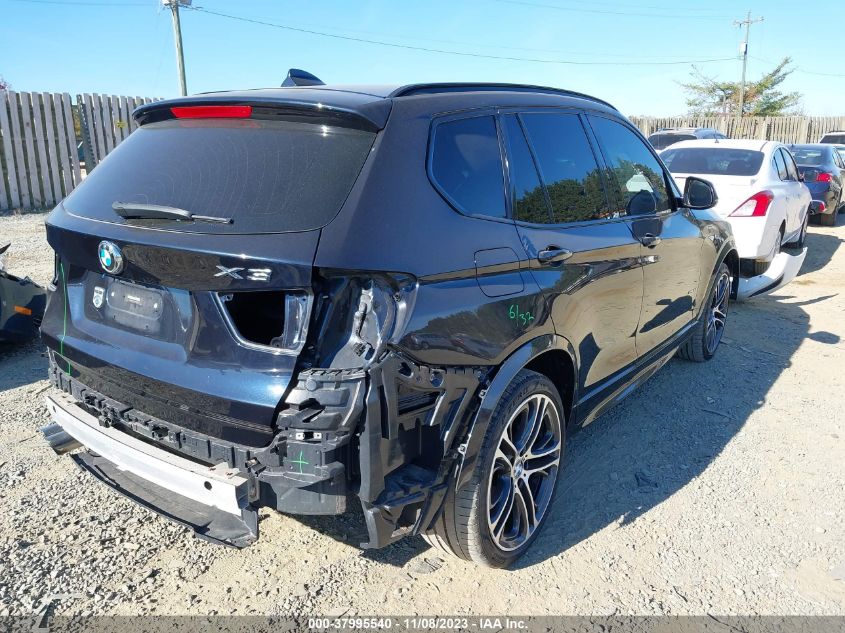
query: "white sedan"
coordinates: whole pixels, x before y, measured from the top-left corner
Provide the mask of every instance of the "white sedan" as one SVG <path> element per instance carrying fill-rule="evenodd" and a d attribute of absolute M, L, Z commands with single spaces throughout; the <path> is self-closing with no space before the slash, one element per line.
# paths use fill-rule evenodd
<path fill-rule="evenodd" d="M 718 204 L 713 209 L 731 224 L 741 262 L 742 276 L 762 275 L 783 246 L 803 247 L 805 239 L 812 198 L 809 190 L 802 181 L 794 160 L 786 146 L 778 142 L 745 140 L 697 140 L 679 142 L 659 154 L 682 191 L 688 176 L 699 176 L 712 182 L 718 195 Z"/>

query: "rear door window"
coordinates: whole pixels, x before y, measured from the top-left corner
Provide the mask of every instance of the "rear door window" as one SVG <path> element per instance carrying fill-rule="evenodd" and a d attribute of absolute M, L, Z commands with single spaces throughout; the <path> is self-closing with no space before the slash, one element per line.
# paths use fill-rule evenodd
<path fill-rule="evenodd" d="M 599 166 L 589 142 L 579 116 L 575 114 L 541 113 L 520 114 L 550 201 L 552 223 L 564 223 L 603 219 L 611 216 Z"/>
<path fill-rule="evenodd" d="M 781 181 L 785 181 L 788 180 L 788 174 L 785 161 L 780 150 L 775 152 L 773 157 L 775 168 Z"/>
<path fill-rule="evenodd" d="M 506 215 L 503 166 L 494 116 L 478 116 L 442 122 L 435 129 L 430 167 L 432 179 L 437 187 L 457 209 L 466 214 L 502 217 Z"/>
<path fill-rule="evenodd" d="M 640 215 L 665 211 L 671 209 L 664 171 L 658 160 L 646 144 L 628 127 L 615 121 L 600 116 L 590 116 L 590 122 L 602 148 L 620 203 L 629 215 Z"/>
<path fill-rule="evenodd" d="M 782 148 L 779 150 L 782 154 L 783 158 L 786 168 L 789 181 L 797 181 L 799 180 L 797 167 L 790 153 Z"/>
<path fill-rule="evenodd" d="M 375 133 L 335 126 L 288 121 L 216 119 L 194 120 L 185 119 L 146 124 L 135 131 L 100 163 L 65 201 L 65 207 L 72 214 L 115 223 L 128 222 L 114 212 L 112 204 L 116 202 L 161 205 L 185 210 L 193 214 L 231 218 L 232 224 L 138 220 L 132 222 L 164 229 L 203 233 L 266 233 L 304 231 L 322 227 L 332 220 L 344 202 L 358 176 L 375 139 Z"/>
<path fill-rule="evenodd" d="M 508 149 L 508 161 L 513 211 L 513 215 L 516 220 L 531 223 L 551 223 L 550 209 L 546 197 L 534 160 L 523 133 L 522 127 L 517 115 L 511 114 L 504 117 Z"/>

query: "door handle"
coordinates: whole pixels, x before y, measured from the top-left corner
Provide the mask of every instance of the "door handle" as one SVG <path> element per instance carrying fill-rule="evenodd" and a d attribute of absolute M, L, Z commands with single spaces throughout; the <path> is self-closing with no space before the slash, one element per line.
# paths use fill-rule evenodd
<path fill-rule="evenodd" d="M 651 233 L 647 233 L 638 238 L 645 247 L 652 248 L 657 245 L 662 241 L 662 238 Z"/>
<path fill-rule="evenodd" d="M 562 262 L 571 257 L 574 254 L 570 250 L 551 245 L 545 249 L 538 252 L 537 258 L 540 263 L 547 264 Z"/>

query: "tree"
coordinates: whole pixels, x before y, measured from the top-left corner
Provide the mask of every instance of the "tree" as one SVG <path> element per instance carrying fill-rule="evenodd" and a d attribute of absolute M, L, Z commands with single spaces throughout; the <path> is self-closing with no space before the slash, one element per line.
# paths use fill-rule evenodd
<path fill-rule="evenodd" d="M 7 91 L 11 89 L 11 85 L 6 81 L 2 75 L 0 75 L 0 92 L 5 91 Z"/>
<path fill-rule="evenodd" d="M 787 56 L 774 69 L 755 81 L 747 81 L 746 85 L 743 115 L 760 116 L 778 116 L 796 113 L 800 106 L 801 96 L 798 92 L 785 93 L 777 89 L 795 69 L 788 67 L 793 61 Z M 687 100 L 690 114 L 704 116 L 735 114 L 738 110 L 740 90 L 740 82 L 719 80 L 705 75 L 697 68 L 693 67 L 693 81 L 680 84 L 690 96 Z"/>

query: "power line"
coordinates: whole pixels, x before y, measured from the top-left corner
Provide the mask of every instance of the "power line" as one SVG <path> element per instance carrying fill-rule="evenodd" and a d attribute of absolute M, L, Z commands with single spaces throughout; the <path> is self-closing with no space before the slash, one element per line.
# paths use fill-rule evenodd
<path fill-rule="evenodd" d="M 789 70 L 792 72 L 796 72 L 802 74 L 830 77 L 845 77 L 845 74 L 835 73 L 825 73 L 821 72 L 804 70 L 799 65 Z M 762 58 L 751 55 L 749 55 L 750 58 L 764 63 L 776 65 L 780 63 L 775 61 Z"/>
<path fill-rule="evenodd" d="M 200 7 L 182 7 L 198 12 L 234 20 L 306 34 L 348 41 L 416 51 L 504 61 L 514 61 L 532 63 L 592 66 L 656 66 L 685 65 L 695 63 L 707 63 L 727 61 L 732 61 L 734 57 L 693 60 L 673 61 L 641 61 L 637 62 L 621 61 L 584 61 L 534 58 L 494 55 L 402 44 L 332 33 L 297 27 L 213 11 Z"/>
<path fill-rule="evenodd" d="M 15 2 L 38 4 L 65 5 L 70 6 L 85 6 L 108 7 L 121 8 L 119 7 L 137 6 L 152 7 L 155 3 L 147 2 L 102 2 L 78 0 L 70 0 L 66 1 L 56 0 L 11 0 Z"/>
<path fill-rule="evenodd" d="M 607 15 L 615 15 L 641 17 L 662 18 L 699 19 L 722 20 L 729 16 L 686 14 L 647 13 L 602 9 L 595 9 L 568 7 L 524 0 L 496 0 L 502 3 L 549 9 L 560 11 Z"/>

